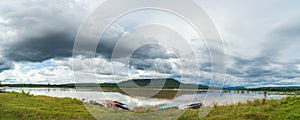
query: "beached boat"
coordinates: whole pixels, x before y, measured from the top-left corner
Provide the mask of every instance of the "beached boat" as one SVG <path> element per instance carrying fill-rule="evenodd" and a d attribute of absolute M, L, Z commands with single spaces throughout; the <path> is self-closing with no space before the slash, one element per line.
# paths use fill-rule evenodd
<path fill-rule="evenodd" d="M 121 110 L 130 110 L 127 106 L 126 104 L 116 101 L 106 100 L 106 107 L 108 107 Z"/>
<path fill-rule="evenodd" d="M 201 107 L 202 106 L 204 105 L 201 103 L 194 103 L 186 106 L 188 106 L 188 108 L 193 109 L 197 109 Z"/>
<path fill-rule="evenodd" d="M 95 105 L 102 107 L 104 107 L 104 105 L 99 102 L 91 100 L 92 101 L 89 101 L 90 104 Z"/>
<path fill-rule="evenodd" d="M 169 104 L 165 105 L 159 105 L 155 107 L 159 110 L 175 109 L 179 109 L 179 104 Z"/>

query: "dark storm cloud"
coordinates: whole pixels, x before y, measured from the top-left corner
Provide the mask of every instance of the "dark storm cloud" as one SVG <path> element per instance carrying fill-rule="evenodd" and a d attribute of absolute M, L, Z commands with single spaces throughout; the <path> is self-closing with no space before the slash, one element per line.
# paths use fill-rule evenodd
<path fill-rule="evenodd" d="M 153 41 L 159 41 L 159 39 L 148 40 L 143 33 L 137 33 L 133 32 L 131 33 L 125 32 L 123 27 L 117 24 L 114 24 L 108 28 L 103 34 L 103 35 L 99 41 L 99 43 L 97 47 L 97 54 L 101 54 L 100 55 L 110 59 L 110 58 L 115 59 L 126 57 L 130 57 L 137 59 L 151 59 L 158 58 L 165 59 L 174 58 L 175 56 L 169 52 L 167 48 L 165 48 L 158 44 L 154 44 Z"/>
<path fill-rule="evenodd" d="M 259 83 L 258 85 L 264 86 L 265 85 L 291 85 L 287 83 L 296 83 L 296 80 L 300 78 L 300 72 L 298 68 L 296 63 L 286 63 L 280 62 L 275 59 L 271 59 L 266 57 L 257 57 L 259 58 L 248 59 L 236 58 L 233 60 L 234 64 L 230 66 L 227 67 L 227 73 L 228 75 L 236 77 L 240 79 L 244 82 L 246 86 L 250 86 L 254 83 Z M 283 81 L 280 80 L 284 80 L 284 83 L 279 83 Z M 295 62 L 297 61 L 293 61 L 291 62 Z"/>
<path fill-rule="evenodd" d="M 156 44 L 150 44 L 143 46 L 135 51 L 132 56 L 132 58 L 149 58 L 147 59 L 151 58 L 152 59 L 159 58 L 163 59 L 176 58 L 175 54 L 171 53 L 172 52 L 168 50 L 168 49 Z"/>
<path fill-rule="evenodd" d="M 135 69 L 144 70 L 153 70 L 161 73 L 165 73 L 170 74 L 174 69 L 178 69 L 179 68 L 175 68 L 172 66 L 176 63 L 172 63 L 169 61 L 166 60 L 168 59 L 162 59 L 158 58 L 154 59 L 149 59 L 145 58 L 143 59 L 131 59 L 130 64 L 130 66 L 134 67 Z"/>
<path fill-rule="evenodd" d="M 68 57 L 72 55 L 73 41 L 71 40 L 75 39 L 73 36 L 66 33 L 48 33 L 47 35 L 39 37 L 26 39 L 12 45 L 8 48 L 5 50 L 8 51 L 4 53 L 5 56 L 10 59 L 16 61 L 24 61 L 39 62 L 53 58 Z"/>
<path fill-rule="evenodd" d="M 269 37 L 267 41 L 262 45 L 262 49 L 257 57 L 251 58 L 245 58 L 238 56 L 231 56 L 232 58 L 231 62 L 234 63 L 230 66 L 227 66 L 227 74 L 233 76 L 240 78 L 247 81 L 247 85 L 249 86 L 253 83 L 258 83 L 261 85 L 270 85 L 268 84 L 277 85 L 281 85 L 296 84 L 296 79 L 299 79 L 300 75 L 300 71 L 297 65 L 299 65 L 300 61 L 290 58 L 286 62 L 281 61 L 281 56 L 285 54 L 283 52 L 291 47 L 291 46 L 299 44 L 300 40 L 300 25 L 299 21 L 300 16 L 292 19 L 287 22 L 283 23 L 267 35 Z M 289 56 L 292 57 L 298 57 L 296 56 Z"/>
<path fill-rule="evenodd" d="M 130 66 L 134 67 L 136 69 L 143 70 L 147 70 L 151 69 L 161 73 L 171 74 L 174 69 L 178 69 L 179 68 L 174 68 L 173 64 L 174 65 L 178 67 L 178 64 L 175 62 L 167 61 L 172 58 L 176 58 L 176 56 L 170 52 L 165 48 L 156 44 L 148 44 L 138 49 L 133 53 L 131 58 L 129 62 Z"/>
<path fill-rule="evenodd" d="M 15 31 L 15 35 L 6 39 L 0 38 L 5 41 L 2 45 L 3 51 L 3 56 L 10 60 L 15 61 L 27 61 L 38 62 L 57 57 L 70 57 L 76 33 L 79 26 L 84 17 L 87 12 L 76 2 L 67 0 L 63 1 L 53 0 L 55 1 L 21 1 L 16 2 L 12 1 L 3 1 L 6 7 L 0 7 L 1 17 L 4 19 L 8 19 L 8 22 L 2 25 L 13 31 Z"/>
<path fill-rule="evenodd" d="M 1 71 L 12 69 L 14 66 L 12 63 L 0 57 L 0 72 L 3 72 Z"/>
<path fill-rule="evenodd" d="M 88 15 L 88 11 L 85 10 L 82 5 L 73 1 L 66 0 L 64 1 L 57 0 L 51 1 L 31 1 L 21 1 L 17 2 L 11 1 L 6 1 L 3 3 L 7 6 L 0 8 L 1 17 L 10 21 L 2 25 L 13 30 L 16 30 L 16 34 L 8 40 L 5 39 L 1 47 L 3 48 L 2 55 L 8 59 L 14 61 L 24 61 L 39 62 L 53 58 L 58 58 L 71 57 L 75 38 L 78 29 L 84 19 Z M 99 42 L 97 50 L 97 55 L 106 57 L 106 58 L 110 59 L 113 51 L 118 39 L 125 33 L 121 26 L 115 25 L 108 29 Z M 154 46 L 155 47 L 146 48 L 151 51 L 144 50 L 139 53 L 135 54 L 141 58 L 167 57 L 168 59 L 170 56 L 160 49 Z M 121 46 L 122 51 L 127 51 L 133 43 L 127 43 L 122 45 Z M 150 53 L 145 56 L 144 52 Z"/>
<path fill-rule="evenodd" d="M 269 40 L 264 44 L 263 45 L 263 51 L 261 52 L 261 56 L 266 57 L 270 58 L 268 59 L 273 59 L 279 55 L 283 50 L 285 50 L 294 45 L 300 44 L 300 15 L 299 15 L 296 17 L 292 18 L 286 22 L 284 22 L 277 26 L 272 32 L 268 34 L 269 38 Z"/>
<path fill-rule="evenodd" d="M 200 70 L 206 72 L 211 72 L 212 70 L 212 64 L 210 62 L 207 62 L 200 64 Z"/>
<path fill-rule="evenodd" d="M 235 63 L 231 66 L 228 66 L 227 73 L 227 74 L 242 78 L 244 79 L 251 80 L 251 82 L 260 82 L 258 81 L 254 81 L 252 80 L 268 77 L 272 79 L 293 79 L 299 77 L 300 72 L 297 67 L 296 64 L 285 63 L 279 62 L 275 59 L 273 60 L 266 57 L 257 57 L 259 58 L 248 59 L 236 58 L 232 61 Z M 273 67 L 276 66 L 278 67 Z"/>

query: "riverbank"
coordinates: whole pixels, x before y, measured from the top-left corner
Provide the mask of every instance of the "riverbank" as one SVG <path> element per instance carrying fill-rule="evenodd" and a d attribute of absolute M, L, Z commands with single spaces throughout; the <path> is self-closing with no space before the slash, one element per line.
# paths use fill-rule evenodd
<path fill-rule="evenodd" d="M 50 119 L 69 119 L 88 120 L 92 120 L 94 119 L 85 108 L 81 101 L 75 99 L 65 98 L 58 98 L 42 96 L 35 96 L 24 93 L 13 93 L 0 93 L 0 112 L 1 114 L 0 119 L 41 119 L 45 120 Z M 223 106 L 216 106 L 205 119 L 245 119 L 288 119 L 295 120 L 300 119 L 300 98 L 294 97 L 289 97 L 284 99 L 274 100 L 260 100 L 250 101 L 244 104 L 229 105 Z M 198 110 L 187 110 L 180 119 L 198 120 Z M 140 113 L 126 112 L 125 111 L 124 116 L 128 116 Z M 95 107 L 99 112 L 104 111 L 102 107 Z M 105 114 L 105 112 L 102 113 Z"/>

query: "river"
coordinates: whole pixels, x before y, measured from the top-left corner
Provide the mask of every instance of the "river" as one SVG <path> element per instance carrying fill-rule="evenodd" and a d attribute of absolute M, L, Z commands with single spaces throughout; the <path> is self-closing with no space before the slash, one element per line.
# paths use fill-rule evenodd
<path fill-rule="evenodd" d="M 11 91 L 20 92 L 25 91 L 23 92 L 29 93 L 35 95 L 43 95 L 47 96 L 63 98 L 63 97 L 76 98 L 82 100 L 89 101 L 93 100 L 102 103 L 106 100 L 113 100 L 125 103 L 129 106 L 129 108 L 144 106 L 152 106 L 161 104 L 165 104 L 176 103 L 184 106 L 193 102 L 198 102 L 202 100 L 206 97 L 208 92 L 185 93 L 172 97 L 163 97 L 170 95 L 173 91 L 164 91 L 163 95 L 150 97 L 132 96 L 125 94 L 121 92 L 101 92 L 91 89 L 84 89 L 62 88 L 6 88 L 6 91 L 11 92 Z M 219 94 L 218 92 L 210 91 L 215 93 L 209 95 L 216 95 L 212 97 L 206 99 L 211 99 L 203 105 L 208 106 L 212 105 L 217 102 L 218 105 L 235 104 L 239 102 L 243 103 L 249 100 L 262 99 L 264 98 L 269 99 L 278 99 L 286 97 L 288 95 L 281 95 L 273 93 L 267 95 L 262 92 L 249 92 L 239 93 L 235 91 L 227 92 L 222 92 Z"/>

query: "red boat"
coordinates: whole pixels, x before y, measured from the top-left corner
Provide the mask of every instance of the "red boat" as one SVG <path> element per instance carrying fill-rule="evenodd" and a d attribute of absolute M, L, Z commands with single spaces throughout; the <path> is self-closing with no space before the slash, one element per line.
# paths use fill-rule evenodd
<path fill-rule="evenodd" d="M 106 106 L 109 107 L 116 109 L 126 110 L 130 110 L 126 105 L 126 104 L 116 101 L 106 100 Z"/>

